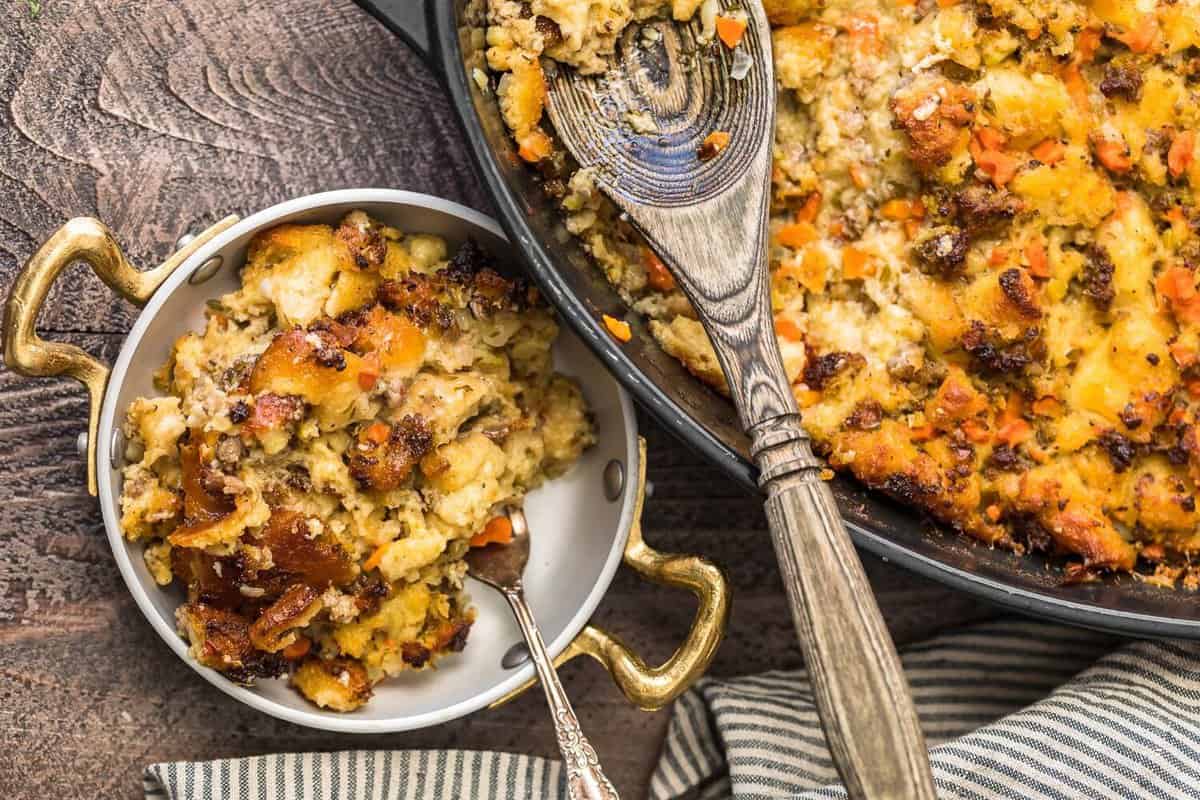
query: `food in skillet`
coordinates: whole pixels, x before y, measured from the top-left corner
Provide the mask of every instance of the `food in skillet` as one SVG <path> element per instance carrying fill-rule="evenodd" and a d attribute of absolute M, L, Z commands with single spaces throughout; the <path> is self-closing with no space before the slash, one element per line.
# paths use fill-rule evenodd
<path fill-rule="evenodd" d="M 1195 490 L 1200 471 L 1200 289 L 1200 217 L 1193 192 L 1200 183 L 1200 1 L 1169 2 L 766 0 L 780 88 L 773 175 L 771 286 L 778 338 L 807 427 L 833 466 L 989 544 L 1068 556 L 1071 578 L 1132 569 L 1160 584 L 1200 585 L 1186 560 L 1200 549 Z M 490 0 L 486 50 L 501 110 L 523 158 L 544 176 L 544 190 L 561 202 L 567 224 L 666 350 L 713 387 L 723 388 L 723 376 L 698 321 L 666 270 L 583 172 L 573 167 L 543 115 L 546 92 L 541 57 L 595 73 L 628 25 L 655 15 L 700 16 L 710 40 L 699 56 L 735 64 L 742 25 L 738 10 L 708 1 L 571 2 Z M 636 134 L 636 108 L 621 120 Z"/>
<path fill-rule="evenodd" d="M 570 466 L 594 437 L 579 387 L 552 369 L 550 349 L 558 328 L 533 289 L 493 272 L 486 254 L 469 242 L 448 261 L 445 242 L 433 236 L 405 235 L 353 211 L 338 225 L 282 225 L 258 234 L 250 244 L 240 289 L 210 304 L 204 333 L 183 335 L 157 377 L 163 396 L 135 399 L 128 411 L 125 430 L 130 450 L 121 499 L 123 532 L 146 543 L 145 562 L 158 584 L 181 583 L 188 593 L 176 616 L 196 660 L 240 682 L 290 671 L 294 687 L 317 705 L 345 712 L 360 707 L 382 678 L 429 665 L 464 646 L 474 615 L 462 586 L 467 548 L 512 535 L 497 510 Z"/>

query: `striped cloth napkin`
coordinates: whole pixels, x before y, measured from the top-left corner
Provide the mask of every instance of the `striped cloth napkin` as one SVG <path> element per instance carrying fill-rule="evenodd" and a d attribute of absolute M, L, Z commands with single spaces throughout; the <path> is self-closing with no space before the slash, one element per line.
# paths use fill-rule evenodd
<path fill-rule="evenodd" d="M 1122 643 L 1103 635 L 1027 620 L 1000 620 L 953 631 L 904 650 L 902 657 L 929 743 L 940 798 L 980 800 L 1200 800 L 1200 644 L 1169 641 Z M 678 701 L 648 795 L 654 799 L 791 798 L 802 800 L 845 797 L 825 747 L 804 672 L 774 672 L 752 677 L 702 680 Z M 566 798 L 559 762 L 511 754 L 456 751 L 356 752 L 278 755 L 197 763 L 152 764 L 143 776 L 147 799 L 256 798 L 263 800 L 390 800 L 440 798 L 499 800 Z"/>

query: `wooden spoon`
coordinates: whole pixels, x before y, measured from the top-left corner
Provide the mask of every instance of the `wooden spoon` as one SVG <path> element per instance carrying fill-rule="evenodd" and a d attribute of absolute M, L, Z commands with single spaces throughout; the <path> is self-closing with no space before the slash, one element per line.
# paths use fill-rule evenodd
<path fill-rule="evenodd" d="M 653 246 L 695 308 L 717 354 L 758 466 L 770 530 L 831 753 L 851 798 L 935 800 L 926 748 L 905 677 L 867 580 L 802 426 L 774 334 L 767 290 L 766 238 L 776 94 L 768 24 L 759 1 L 749 0 L 747 29 L 736 50 L 702 42 L 699 21 L 680 26 L 663 20 L 623 32 L 605 75 L 589 78 L 550 63 L 548 115 L 568 149 Z M 700 150 L 706 137 L 717 131 L 729 134 L 727 146 L 715 155 Z M 742 4 L 724 0 L 730 10 Z"/>

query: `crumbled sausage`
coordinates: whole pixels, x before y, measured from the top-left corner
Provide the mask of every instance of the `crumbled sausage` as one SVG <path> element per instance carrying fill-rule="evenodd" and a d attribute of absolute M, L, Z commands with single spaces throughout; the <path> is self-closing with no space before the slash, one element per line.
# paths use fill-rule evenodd
<path fill-rule="evenodd" d="M 1040 343 L 1036 329 L 1031 328 L 1025 337 L 1014 342 L 1003 342 L 979 320 L 973 320 L 961 339 L 962 348 L 971 356 L 970 366 L 975 372 L 1006 374 L 1020 373 L 1035 360 L 1036 351 Z"/>
<path fill-rule="evenodd" d="M 365 269 L 382 265 L 387 255 L 387 243 L 380 230 L 365 219 L 353 220 L 351 215 L 336 229 L 335 236 L 346 245 L 359 268 Z"/>
<path fill-rule="evenodd" d="M 1107 453 L 1114 468 L 1118 472 L 1123 472 L 1131 466 L 1137 454 L 1137 448 L 1131 440 L 1114 430 L 1108 430 L 1101 434 L 1099 441 L 1100 445 Z"/>
<path fill-rule="evenodd" d="M 846 352 L 833 352 L 817 356 L 810 356 L 804 370 L 804 380 L 810 389 L 820 391 L 836 376 L 847 368 L 858 368 L 866 364 L 865 359 L 861 354 Z"/>
<path fill-rule="evenodd" d="M 966 233 L 961 229 L 951 226 L 942 226 L 934 230 L 914 246 L 914 252 L 917 257 L 919 265 L 927 272 L 944 278 L 948 278 L 960 273 L 965 263 L 970 241 Z"/>
<path fill-rule="evenodd" d="M 1115 297 L 1115 291 L 1113 285 L 1114 266 L 1106 251 L 1097 245 L 1088 249 L 1088 259 L 1081 276 L 1082 290 L 1084 295 L 1088 297 L 1096 308 L 1102 311 L 1109 310 Z"/>
<path fill-rule="evenodd" d="M 896 94 L 891 101 L 891 107 L 896 119 L 896 126 L 906 132 L 910 143 L 907 153 L 919 170 L 928 172 L 949 162 L 960 139 L 961 131 L 970 125 L 975 116 L 975 94 L 967 87 L 939 76 L 927 75 L 919 78 Z"/>
<path fill-rule="evenodd" d="M 1006 190 L 997 190 L 982 184 L 974 184 L 953 195 L 949 210 L 960 226 L 972 237 L 987 233 L 993 233 L 1013 220 L 1024 208 L 1021 200 Z"/>
<path fill-rule="evenodd" d="M 1136 68 L 1127 65 L 1123 66 L 1109 64 L 1105 69 L 1104 73 L 1099 85 L 1099 89 L 1105 96 L 1110 98 L 1119 97 L 1131 102 L 1137 101 L 1141 93 L 1143 82 L 1142 75 Z"/>
<path fill-rule="evenodd" d="M 880 427 L 884 411 L 878 402 L 868 401 L 858 405 L 855 409 L 846 419 L 844 423 L 847 428 L 859 430 L 874 430 Z"/>

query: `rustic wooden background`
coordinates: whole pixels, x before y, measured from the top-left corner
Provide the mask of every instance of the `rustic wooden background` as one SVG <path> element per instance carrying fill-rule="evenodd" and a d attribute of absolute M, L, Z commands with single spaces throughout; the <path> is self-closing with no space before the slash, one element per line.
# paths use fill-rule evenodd
<path fill-rule="evenodd" d="M 35 17 L 25 0 L 5 0 L 0 20 L 0 280 L 4 287 L 41 240 L 71 215 L 95 215 L 109 224 L 138 263 L 158 263 L 180 234 L 234 211 L 244 214 L 295 196 L 338 187 L 383 186 L 430 192 L 488 211 L 446 100 L 430 71 L 348 0 L 255 3 L 226 0 L 43 0 Z M 153 761 L 346 748 L 458 747 L 553 755 L 556 747 L 541 695 L 531 693 L 507 707 L 415 734 L 358 738 L 298 728 L 242 707 L 204 682 L 162 644 L 133 604 L 112 562 L 96 504 L 87 494 L 74 440 L 86 420 L 85 396 L 66 380 L 26 380 L 0 373 L 0 797 L 137 797 L 141 768 Z M 736 588 L 733 620 L 712 671 L 733 674 L 797 666 L 800 660 L 758 503 L 647 421 L 655 495 L 646 512 L 647 539 L 661 548 L 704 552 L 726 568 Z M 629 797 L 642 796 L 669 714 L 631 710 L 597 665 L 577 663 L 564 669 L 564 681 L 616 785 Z M 43 315 L 42 330 L 111 359 L 136 312 L 77 266 L 61 279 Z M 652 658 L 664 658 L 686 630 L 694 609 L 688 597 L 641 583 L 624 570 L 596 617 Z M 871 560 L 867 565 L 893 633 L 903 643 L 943 626 L 992 613 L 969 599 Z"/>

